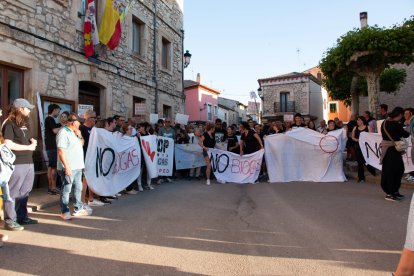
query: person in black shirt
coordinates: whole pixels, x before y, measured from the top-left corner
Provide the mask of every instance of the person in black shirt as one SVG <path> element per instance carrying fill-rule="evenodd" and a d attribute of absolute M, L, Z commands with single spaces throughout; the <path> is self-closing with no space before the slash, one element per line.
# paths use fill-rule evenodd
<path fill-rule="evenodd" d="M 97 121 L 97 117 L 95 111 L 91 110 L 87 110 L 84 115 L 84 122 L 79 128 L 84 141 L 83 147 L 84 157 L 86 160 L 86 156 L 89 142 L 90 134 Z M 84 204 L 85 209 L 90 209 L 89 205 L 90 206 L 101 206 L 105 204 L 98 200 L 94 199 L 94 195 L 92 191 L 88 187 L 87 182 L 85 177 L 83 175 L 82 184 L 83 184 L 82 191 L 82 202 L 87 204 Z M 88 197 L 85 195 L 88 194 Z"/>
<path fill-rule="evenodd" d="M 61 109 L 59 105 L 55 104 L 50 104 L 48 107 L 48 115 L 45 120 L 45 142 L 46 152 L 49 160 L 48 165 L 48 174 L 47 172 L 48 180 L 48 193 L 54 195 L 58 193 L 56 186 L 56 178 L 57 156 L 56 135 L 60 129 L 60 125 L 56 123 L 56 119 L 59 115 Z"/>
<path fill-rule="evenodd" d="M 361 116 L 359 116 L 356 122 L 357 122 L 357 126 L 354 127 L 352 131 L 351 138 L 354 143 L 356 151 L 356 154 L 358 166 L 358 181 L 361 182 L 365 182 L 364 167 L 365 161 L 361 149 L 359 145 L 359 141 L 360 133 L 363 132 L 369 132 L 369 131 L 365 117 Z"/>
<path fill-rule="evenodd" d="M 227 132 L 225 128 L 223 128 L 223 124 L 221 119 L 217 118 L 215 122 L 215 129 L 214 134 L 215 132 L 216 143 L 220 143 L 226 140 L 227 134 Z"/>
<path fill-rule="evenodd" d="M 354 114 L 352 114 L 349 121 L 346 126 L 347 134 L 347 143 L 346 141 L 347 156 L 346 160 L 350 161 L 354 161 L 356 158 L 356 147 L 355 142 L 352 138 L 352 133 L 353 129 L 357 126 L 357 122 L 356 120 L 357 116 Z M 366 122 L 365 118 L 364 116 L 364 121 Z"/>
<path fill-rule="evenodd" d="M 249 128 L 249 124 L 246 122 L 241 122 L 240 127 L 241 132 L 240 151 L 240 155 L 253 153 L 261 149 L 263 149 L 263 144 L 261 139 L 257 133 L 252 129 Z"/>
<path fill-rule="evenodd" d="M 226 139 L 227 143 L 227 151 L 229 151 L 234 153 L 239 154 L 239 144 L 238 139 L 234 132 L 234 127 L 230 126 L 227 129 L 227 135 Z"/>
<path fill-rule="evenodd" d="M 399 141 L 402 137 L 406 138 L 409 137 L 409 133 L 404 130 L 400 122 L 404 112 L 401 107 L 396 107 L 389 115 L 388 119 L 384 120 L 381 126 L 381 133 L 382 137 L 381 148 L 381 161 L 382 165 L 381 178 L 381 186 L 386 195 L 385 199 L 391 201 L 395 201 L 405 197 L 398 192 L 401 185 L 401 179 L 405 169 L 401 152 L 397 151 L 393 141 Z"/>
<path fill-rule="evenodd" d="M 207 180 L 205 184 L 210 185 L 211 164 L 210 157 L 209 159 L 208 152 L 208 148 L 214 148 L 216 143 L 215 135 L 214 133 L 215 129 L 213 124 L 209 122 L 206 126 L 206 128 L 204 133 L 201 137 L 199 141 L 199 145 L 201 146 L 203 150 L 203 154 L 206 164 L 206 174 Z"/>
<path fill-rule="evenodd" d="M 6 120 L 3 124 L 1 130 L 6 144 L 16 156 L 15 164 L 15 168 L 9 181 L 10 196 L 14 201 L 3 201 L 3 206 L 5 225 L 5 229 L 13 231 L 17 231 L 25 229 L 20 225 L 33 224 L 37 224 L 37 220 L 32 219 L 28 217 L 27 205 L 29 194 L 33 186 L 34 176 L 33 151 L 35 151 L 37 144 L 37 140 L 33 139 L 29 127 L 28 117 L 34 106 L 24 99 L 20 98 L 15 100 Z"/>
<path fill-rule="evenodd" d="M 304 124 L 302 115 L 300 113 L 296 113 L 294 117 L 294 123 L 292 124 L 291 129 L 293 129 L 301 127 L 305 127 L 306 125 Z"/>

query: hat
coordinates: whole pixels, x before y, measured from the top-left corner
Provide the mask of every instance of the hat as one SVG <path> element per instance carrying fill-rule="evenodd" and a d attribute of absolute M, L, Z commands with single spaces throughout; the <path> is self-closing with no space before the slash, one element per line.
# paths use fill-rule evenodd
<path fill-rule="evenodd" d="M 26 99 L 20 98 L 14 100 L 13 104 L 15 108 L 23 108 L 25 107 L 29 109 L 33 109 L 35 106 L 29 103 Z"/>

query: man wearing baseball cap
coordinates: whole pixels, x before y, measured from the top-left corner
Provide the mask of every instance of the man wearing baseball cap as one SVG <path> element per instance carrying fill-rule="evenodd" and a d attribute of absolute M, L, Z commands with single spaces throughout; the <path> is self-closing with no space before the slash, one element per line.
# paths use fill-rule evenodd
<path fill-rule="evenodd" d="M 1 130 L 6 144 L 12 151 L 16 155 L 15 168 L 9 181 L 10 195 L 13 200 L 3 202 L 5 225 L 5 230 L 17 231 L 25 229 L 22 225 L 37 224 L 37 220 L 32 219 L 28 217 L 27 204 L 30 191 L 32 190 L 34 177 L 33 151 L 35 151 L 38 142 L 33 138 L 29 128 L 29 115 L 34 106 L 25 99 L 19 98 L 14 101 L 7 118 L 4 122 Z"/>

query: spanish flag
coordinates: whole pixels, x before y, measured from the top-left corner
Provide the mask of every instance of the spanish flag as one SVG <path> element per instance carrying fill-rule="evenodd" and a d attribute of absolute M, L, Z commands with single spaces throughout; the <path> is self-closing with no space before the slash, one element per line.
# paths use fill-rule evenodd
<path fill-rule="evenodd" d="M 113 0 L 106 0 L 106 4 L 104 12 L 99 29 L 99 39 L 102 44 L 108 46 L 112 50 L 116 48 L 119 45 L 122 32 L 121 29 L 121 25 L 119 12 L 114 8 L 113 4 Z"/>

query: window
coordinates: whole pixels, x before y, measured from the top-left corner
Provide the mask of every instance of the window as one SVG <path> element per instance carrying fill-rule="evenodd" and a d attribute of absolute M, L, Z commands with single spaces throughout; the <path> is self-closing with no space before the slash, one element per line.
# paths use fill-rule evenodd
<path fill-rule="evenodd" d="M 144 28 L 144 24 L 136 18 L 134 16 L 132 24 L 132 52 L 139 55 L 142 55 L 143 53 L 142 48 L 143 50 L 143 38 Z"/>
<path fill-rule="evenodd" d="M 212 121 L 212 106 L 211 104 L 207 104 L 207 120 Z"/>
<path fill-rule="evenodd" d="M 330 114 L 331 113 L 337 113 L 337 103 L 329 103 Z"/>
<path fill-rule="evenodd" d="M 227 113 L 224 113 L 224 120 L 227 121 Z"/>
<path fill-rule="evenodd" d="M 218 115 L 218 107 L 216 106 L 214 106 L 214 115 Z"/>
<path fill-rule="evenodd" d="M 5 113 L 7 106 L 11 104 L 15 99 L 24 97 L 23 90 L 23 70 L 18 69 L 6 66 L 0 65 L 0 107 L 3 112 L 3 118 L 7 117 Z"/>
<path fill-rule="evenodd" d="M 165 105 L 163 105 L 163 117 L 166 118 L 171 118 L 172 116 L 172 112 L 171 114 L 172 109 L 171 106 Z"/>
<path fill-rule="evenodd" d="M 146 104 L 146 100 L 142 98 L 136 97 L 134 95 L 133 100 L 133 116 L 136 117 L 145 118 L 147 113 Z"/>
<path fill-rule="evenodd" d="M 280 94 L 280 112 L 288 112 L 288 108 L 289 94 L 288 92 L 283 92 L 281 93 Z"/>
<path fill-rule="evenodd" d="M 162 40 L 162 54 L 161 59 L 162 57 L 161 64 L 164 69 L 171 69 L 171 42 L 167 40 L 167 39 L 163 37 Z"/>

